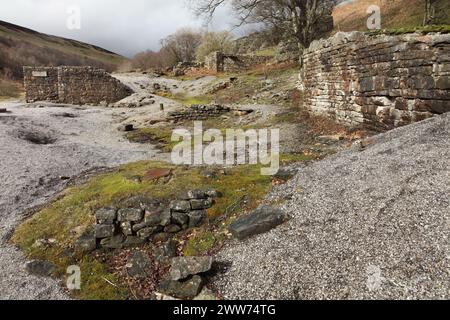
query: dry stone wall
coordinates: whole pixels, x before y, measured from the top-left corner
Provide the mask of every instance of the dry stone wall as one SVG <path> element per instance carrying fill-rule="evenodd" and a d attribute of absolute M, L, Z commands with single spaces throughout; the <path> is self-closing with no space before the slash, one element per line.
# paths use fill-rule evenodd
<path fill-rule="evenodd" d="M 206 68 L 215 72 L 237 72 L 247 70 L 253 66 L 266 63 L 270 60 L 270 57 L 259 56 L 253 55 L 230 55 L 219 52 L 214 52 L 206 57 L 205 64 Z"/>
<path fill-rule="evenodd" d="M 316 114 L 325 115 L 342 123 L 352 126 L 361 126 L 378 131 L 389 129 L 425 119 L 434 115 L 450 111 L 450 34 L 412 34 L 392 36 L 386 35 L 374 35 L 358 32 L 340 33 L 331 38 L 314 42 L 304 54 L 304 67 L 301 74 L 302 86 L 305 91 L 305 105 L 308 110 Z"/>
<path fill-rule="evenodd" d="M 133 91 L 103 70 L 91 67 L 73 67 L 63 66 L 61 67 L 24 67 L 24 83 L 27 102 L 44 101 L 72 104 L 107 104 L 116 102 L 130 95 Z"/>

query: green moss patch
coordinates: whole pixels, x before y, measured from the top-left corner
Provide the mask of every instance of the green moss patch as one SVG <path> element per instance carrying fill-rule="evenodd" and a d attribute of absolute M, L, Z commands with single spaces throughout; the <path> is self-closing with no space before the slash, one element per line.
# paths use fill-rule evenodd
<path fill-rule="evenodd" d="M 155 145 L 164 152 L 170 152 L 177 143 L 172 141 L 172 128 L 141 128 L 127 134 L 127 139 L 132 142 L 137 143 L 150 143 Z"/>

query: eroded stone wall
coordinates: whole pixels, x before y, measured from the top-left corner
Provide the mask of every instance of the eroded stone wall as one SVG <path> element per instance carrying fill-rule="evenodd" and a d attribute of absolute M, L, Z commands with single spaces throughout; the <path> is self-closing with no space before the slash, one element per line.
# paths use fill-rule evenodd
<path fill-rule="evenodd" d="M 389 129 L 425 119 L 434 115 L 450 111 L 450 34 L 431 34 L 427 35 L 413 34 L 395 36 L 381 35 L 370 35 L 358 32 L 340 33 L 329 39 L 314 42 L 304 55 L 304 67 L 301 75 L 303 88 L 305 92 L 305 107 L 313 113 L 327 116 L 350 126 L 361 126 L 378 131 Z"/>
<path fill-rule="evenodd" d="M 63 66 L 61 67 L 35 68 L 36 67 L 24 67 L 24 83 L 27 102 L 44 101 L 49 101 L 58 103 L 77 104 L 107 104 L 116 102 L 130 95 L 132 91 L 118 80 L 112 77 L 103 70 L 91 67 L 71 67 Z"/>
<path fill-rule="evenodd" d="M 217 72 L 236 72 L 248 70 L 250 68 L 257 65 L 267 63 L 270 59 L 270 57 L 259 56 L 253 55 L 232 55 L 226 54 L 219 52 L 214 52 L 208 56 L 205 61 L 205 65 L 207 69 Z"/>

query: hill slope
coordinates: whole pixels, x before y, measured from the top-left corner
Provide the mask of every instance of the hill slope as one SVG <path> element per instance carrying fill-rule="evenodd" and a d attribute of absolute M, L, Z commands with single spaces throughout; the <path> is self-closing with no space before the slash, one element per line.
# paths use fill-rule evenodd
<path fill-rule="evenodd" d="M 355 0 L 346 2 L 335 8 L 333 13 L 336 31 L 367 31 L 367 20 L 369 16 L 366 11 L 370 5 L 379 5 L 381 9 L 381 23 L 383 29 L 393 29 L 418 27 L 422 25 L 424 16 L 425 9 L 424 0 L 419 0 Z M 436 23 L 441 25 L 450 24 L 450 2 L 447 0 L 438 0 L 436 6 Z"/>
<path fill-rule="evenodd" d="M 23 65 L 44 66 L 67 65 L 89 65 L 103 68 L 109 71 L 114 70 L 125 58 L 112 52 L 106 50 L 99 47 L 77 41 L 44 34 L 29 29 L 5 22 L 0 21 L 0 78 L 18 80 L 22 78 L 22 69 Z"/>

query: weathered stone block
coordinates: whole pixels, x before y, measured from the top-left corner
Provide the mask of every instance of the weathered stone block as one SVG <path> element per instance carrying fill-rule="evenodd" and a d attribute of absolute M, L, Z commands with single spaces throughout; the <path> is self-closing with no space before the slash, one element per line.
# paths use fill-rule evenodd
<path fill-rule="evenodd" d="M 124 235 L 128 236 L 133 234 L 132 226 L 131 222 L 122 222 L 120 225 L 121 230 Z"/>
<path fill-rule="evenodd" d="M 239 219 L 230 225 L 229 229 L 233 236 L 241 240 L 259 234 L 264 233 L 276 227 L 281 224 L 287 220 L 287 215 L 282 211 L 278 209 L 270 207 L 261 207 L 253 212 L 248 216 Z"/>
<path fill-rule="evenodd" d="M 117 210 L 113 208 L 104 208 L 97 210 L 95 214 L 97 220 L 99 224 L 113 224 L 114 222 L 117 218 Z"/>
<path fill-rule="evenodd" d="M 197 296 L 201 291 L 203 287 L 203 279 L 199 276 L 193 276 L 193 277 L 184 281 L 173 281 L 169 279 L 162 281 L 158 289 L 163 293 L 175 297 L 179 299 L 191 299 Z"/>
<path fill-rule="evenodd" d="M 191 208 L 193 210 L 199 210 L 208 209 L 212 207 L 213 206 L 213 202 L 212 199 L 205 199 L 201 200 L 193 199 L 195 200 L 190 200 Z"/>
<path fill-rule="evenodd" d="M 207 271 L 211 270 L 213 260 L 212 257 L 176 257 L 172 259 L 170 272 L 169 272 L 171 280 L 176 281 L 188 278 L 189 276 L 196 275 L 207 272 Z"/>
<path fill-rule="evenodd" d="M 101 247 L 108 249 L 119 249 L 123 248 L 124 244 L 124 239 L 125 239 L 123 235 L 119 234 L 120 235 L 116 235 L 110 238 L 106 238 L 101 240 L 100 243 Z"/>
<path fill-rule="evenodd" d="M 182 226 L 188 224 L 189 218 L 186 212 L 173 212 L 172 215 L 172 222 L 178 225 Z"/>
<path fill-rule="evenodd" d="M 137 232 L 138 237 L 139 237 L 143 239 L 147 239 L 149 238 L 153 235 L 161 230 L 161 228 L 159 227 L 150 227 L 142 229 Z"/>
<path fill-rule="evenodd" d="M 144 217 L 144 213 L 143 210 L 134 208 L 128 208 L 126 209 L 120 209 L 118 213 L 118 221 L 121 222 L 138 222 L 142 221 Z"/>
<path fill-rule="evenodd" d="M 182 212 L 186 213 L 190 211 L 191 210 L 191 206 L 189 201 L 182 200 L 178 200 L 176 201 L 172 201 L 170 204 L 170 208 L 172 211 L 173 212 Z"/>
<path fill-rule="evenodd" d="M 206 220 L 208 216 L 206 211 L 204 210 L 195 210 L 188 213 L 189 221 L 189 228 L 195 228 L 201 226 Z"/>
<path fill-rule="evenodd" d="M 95 237 L 98 239 L 106 238 L 111 237 L 114 235 L 115 231 L 115 226 L 113 225 L 96 225 L 95 228 Z"/>

